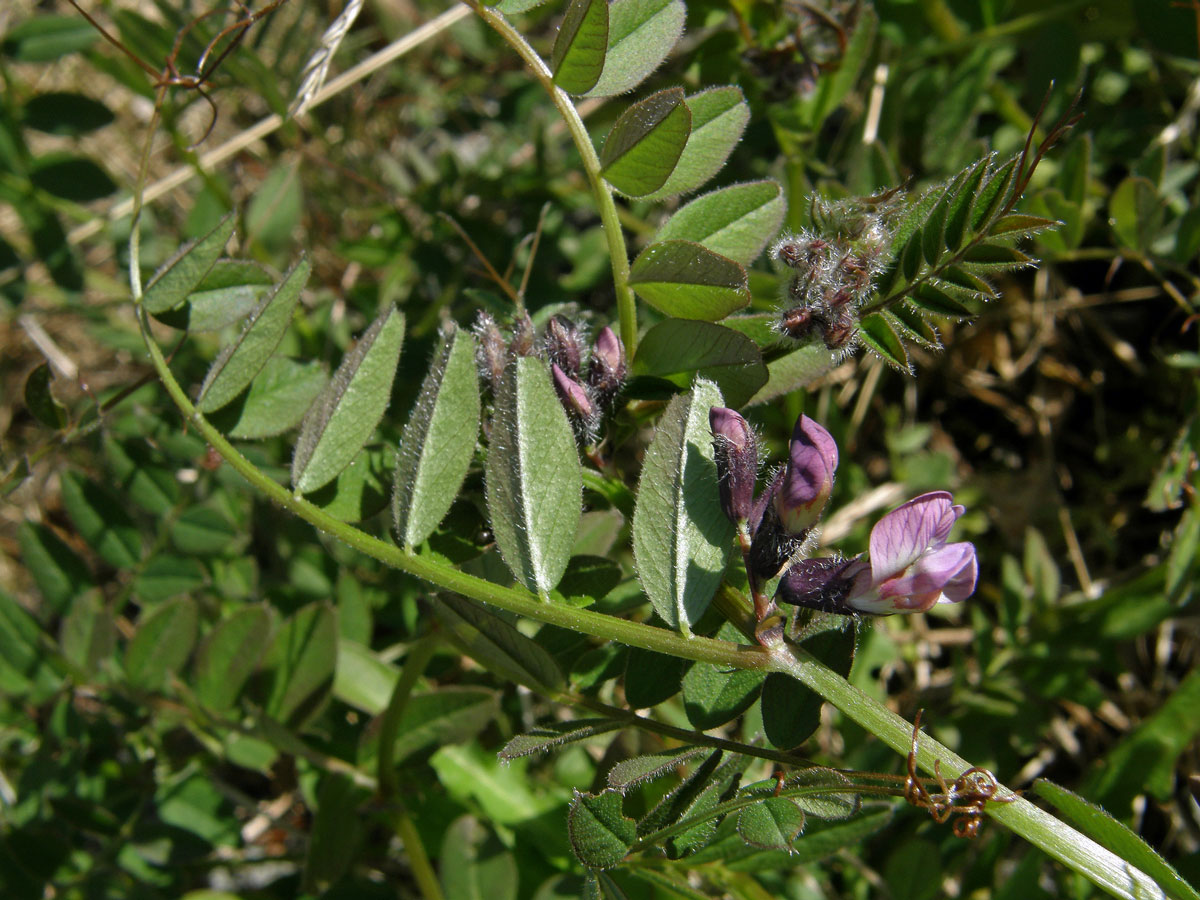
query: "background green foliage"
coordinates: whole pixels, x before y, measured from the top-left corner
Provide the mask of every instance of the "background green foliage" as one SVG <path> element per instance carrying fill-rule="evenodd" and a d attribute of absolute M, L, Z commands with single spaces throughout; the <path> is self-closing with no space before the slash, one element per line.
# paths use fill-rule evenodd
<path fill-rule="evenodd" d="M 734 763 L 692 756 L 679 776 L 632 781 L 624 805 L 615 801 L 612 764 L 677 745 L 645 730 L 572 732 L 594 703 L 654 707 L 657 720 L 751 742 L 764 728 L 775 744 L 837 768 L 901 772 L 902 760 L 857 727 L 770 682 L 729 685 L 728 673 L 482 613 L 323 536 L 259 498 L 182 423 L 147 365 L 125 284 L 129 217 L 109 214 L 134 185 L 153 84 L 70 8 L 17 3 L 0 11 L 0 445 L 5 497 L 0 527 L 0 885 L 9 897 L 154 897 L 429 896 L 418 848 L 434 859 L 447 898 L 577 896 L 585 889 L 572 846 L 625 848 L 638 838 L 628 816 L 718 804 Z M 1162 2 L 828 2 L 821 21 L 794 3 L 692 1 L 683 42 L 631 99 L 583 101 L 590 133 L 606 135 L 630 100 L 681 86 L 688 99 L 713 85 L 736 84 L 751 109 L 743 134 L 710 188 L 774 177 L 783 185 L 788 229 L 810 225 L 808 195 L 862 196 L 905 183 L 914 197 L 991 152 L 1018 153 L 1045 97 L 1044 130 L 1082 89 L 1082 121 L 1040 166 L 1019 211 L 1064 223 L 1020 244 L 1041 267 L 995 278 L 1003 298 L 937 321 L 943 352 L 909 343 L 915 380 L 867 353 L 750 412 L 776 460 L 801 409 L 827 424 L 843 451 L 835 499 L 825 539 L 848 554 L 862 549 L 875 514 L 924 489 L 953 488 L 981 561 L 980 590 L 958 610 L 865 625 L 850 680 L 910 718 L 922 706 L 932 732 L 1014 788 L 1047 776 L 1109 810 L 1194 882 L 1200 877 L 1195 596 L 1197 333 L 1200 168 L 1196 161 L 1197 14 Z M 286 484 L 295 436 L 256 432 L 257 409 L 290 409 L 292 430 L 359 334 L 395 303 L 405 342 L 390 403 L 350 482 L 326 493 L 326 508 L 384 534 L 395 449 L 436 349 L 439 324 L 511 309 L 443 213 L 450 214 L 498 270 L 522 273 L 542 227 L 524 296 L 536 318 L 567 304 L 615 320 L 605 243 L 578 159 L 544 93 L 495 34 L 471 18 L 149 206 L 141 219 L 142 261 L 150 272 L 236 209 L 238 272 L 211 272 L 200 290 L 250 311 L 305 248 L 311 270 L 294 322 L 251 392 L 212 416 L 254 462 Z M 885 882 L 893 897 L 1086 895 L 1094 890 L 994 824 L 967 843 L 908 806 L 875 806 L 846 821 L 796 806 L 762 804 L 684 862 L 604 873 L 595 889 L 638 897 L 687 897 L 689 868 L 713 895 L 802 898 L 871 895 Z M 339 9 L 292 2 L 257 24 L 210 82 L 218 118 L 201 98 L 172 90 L 149 162 L 151 182 L 288 105 L 313 41 Z M 643 602 L 626 560 L 604 566 L 633 510 L 631 494 L 592 486 L 558 599 L 601 594 L 600 609 L 617 613 Z M 484 577 L 508 580 L 491 540 L 478 465 L 428 547 Z M 197 9 L 106 2 L 88 9 L 156 70 Z M 443 11 L 442 5 L 370 2 L 336 57 L 338 70 Z M 221 320 L 197 323 L 171 359 L 181 384 L 199 386 L 233 329 Z M 621 204 L 635 256 L 684 199 Z M 513 18 L 548 60 L 562 8 L 552 3 Z M 784 277 L 762 258 L 749 271 L 750 312 L 774 309 Z M 177 57 L 186 72 L 219 26 L 213 19 L 188 32 Z M 526 755 L 508 742 L 538 726 L 557 752 Z M 586 53 L 556 62 L 590 91 Z M 771 776 L 770 765 L 737 757 L 746 784 Z M 673 377 L 670 358 L 650 355 L 641 376 Z M 647 420 L 628 411 L 614 426 L 629 440 Z M 611 180 L 631 196 L 663 187 L 623 183 L 615 155 Z M 863 140 L 874 91 L 882 93 L 873 140 Z M 704 842 L 687 832 L 673 837 L 669 856 Z M 810 813 L 793 855 L 777 848 Z"/>

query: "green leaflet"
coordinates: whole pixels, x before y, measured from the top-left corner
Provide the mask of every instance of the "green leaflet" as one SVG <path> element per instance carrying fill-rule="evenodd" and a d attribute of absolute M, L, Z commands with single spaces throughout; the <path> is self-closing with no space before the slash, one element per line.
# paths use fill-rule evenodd
<path fill-rule="evenodd" d="M 66 409 L 54 398 L 50 389 L 51 374 L 49 364 L 43 363 L 35 368 L 26 379 L 24 389 L 24 400 L 26 408 L 41 424 L 54 429 L 61 429 L 67 425 Z"/>
<path fill-rule="evenodd" d="M 88 677 L 96 676 L 102 663 L 112 654 L 116 643 L 116 626 L 112 615 L 105 607 L 97 593 L 89 593 L 77 599 L 61 623 L 60 644 L 63 657 Z"/>
<path fill-rule="evenodd" d="M 518 868 L 514 857 L 493 833 L 472 816 L 463 816 L 455 821 L 446 832 L 439 858 L 439 864 L 446 900 L 517 900 Z"/>
<path fill-rule="evenodd" d="M 542 693 L 552 693 L 563 684 L 563 676 L 554 660 L 545 649 L 504 620 L 494 615 L 478 604 L 451 594 L 440 596 L 433 608 L 451 640 L 473 658 L 502 678 L 524 684 Z"/>
<path fill-rule="evenodd" d="M 282 339 L 290 324 L 302 290 L 310 275 L 310 264 L 303 256 L 288 272 L 272 293 L 268 295 L 248 317 L 246 325 L 236 340 L 221 351 L 212 365 L 199 392 L 196 405 L 201 412 L 207 413 L 219 409 L 234 400 L 251 382 L 262 369 Z"/>
<path fill-rule="evenodd" d="M 284 623 L 276 635 L 263 661 L 263 668 L 267 673 L 267 696 L 263 705 L 265 712 L 279 723 L 298 730 L 318 712 L 330 695 L 336 666 L 338 642 L 336 613 L 328 603 L 313 603 L 300 609 Z"/>
<path fill-rule="evenodd" d="M 695 242 L 744 266 L 751 263 L 778 232 L 786 211 L 782 188 L 775 181 L 758 181 L 729 186 L 698 197 L 674 213 L 663 225 L 655 236 L 654 241 L 682 240 Z"/>
<path fill-rule="evenodd" d="M 218 259 L 194 290 L 187 295 L 186 304 L 155 316 L 159 321 L 172 327 L 195 333 L 217 331 L 246 317 L 275 284 L 275 279 L 264 266 L 250 261 L 230 259 Z"/>
<path fill-rule="evenodd" d="M 307 499 L 330 515 L 344 522 L 359 522 L 383 510 L 388 504 L 388 476 L 394 465 L 394 455 L 391 450 L 380 445 L 363 447 L 334 480 L 307 495 Z"/>
<path fill-rule="evenodd" d="M 309 493 L 329 483 L 350 463 L 373 433 L 388 406 L 405 332 L 405 317 L 390 303 L 347 353 L 329 385 L 304 417 L 292 464 L 292 481 L 297 493 Z"/>
<path fill-rule="evenodd" d="M 210 632 L 197 651 L 191 683 L 197 699 L 214 712 L 222 713 L 232 708 L 251 674 L 255 671 L 268 643 L 272 628 L 272 616 L 267 606 L 257 605 L 242 608 L 223 620 Z"/>
<path fill-rule="evenodd" d="M 106 489 L 72 471 L 66 471 L 60 477 L 61 491 L 63 504 L 80 536 L 99 556 L 116 569 L 131 569 L 140 559 L 142 552 L 142 541 L 140 533 L 122 503 Z"/>
<path fill-rule="evenodd" d="M 242 440 L 257 440 L 281 434 L 299 425 L 305 413 L 327 385 L 329 378 L 324 366 L 317 361 L 301 362 L 283 357 L 271 357 L 238 400 L 210 417 L 210 421 L 227 433 L 229 437 Z"/>
<path fill-rule="evenodd" d="M 572 0 L 556 38 L 551 55 L 551 66 L 555 83 L 568 93 L 575 95 L 584 94 L 595 86 L 603 70 L 609 34 L 609 8 L 607 0 Z"/>
<path fill-rule="evenodd" d="M 723 166 L 744 132 L 750 116 L 749 108 L 739 87 L 729 85 L 710 89 L 688 97 L 685 102 L 691 114 L 691 127 L 683 151 L 665 183 L 647 198 L 660 199 L 692 191 L 709 181 Z"/>
<path fill-rule="evenodd" d="M 1034 785 L 1034 792 L 1057 807 L 1068 821 L 1085 834 L 1152 877 L 1167 894 L 1176 900 L 1200 900 L 1200 893 L 1185 881 L 1172 866 L 1149 846 L 1141 837 L 1101 808 L 1065 788 L 1045 779 L 1038 779 Z"/>
<path fill-rule="evenodd" d="M 454 327 L 444 335 L 442 347 L 428 374 L 401 438 L 392 505 L 396 531 L 401 545 L 410 550 L 429 536 L 443 519 L 458 493 L 475 453 L 480 421 L 480 399 L 475 362 L 475 341 L 469 332 Z"/>
<path fill-rule="evenodd" d="M 316 793 L 316 812 L 310 831 L 301 887 L 303 893 L 313 895 L 323 894 L 348 871 L 355 858 L 364 833 L 364 818 L 360 810 L 370 799 L 370 792 L 359 786 L 346 774 L 326 772 L 321 778 Z"/>
<path fill-rule="evenodd" d="M 741 333 L 714 323 L 685 319 L 667 319 L 649 329 L 638 346 L 633 366 L 635 374 L 662 377 L 678 376 L 677 383 L 686 388 L 695 374 L 715 382 L 729 406 L 737 408 L 747 401 L 767 382 L 768 374 L 758 347 L 753 340 Z"/>
<path fill-rule="evenodd" d="M 137 599 L 144 603 L 154 603 L 184 594 L 189 594 L 202 588 L 209 580 L 204 565 L 191 556 L 180 556 L 168 553 L 158 553 L 145 564 L 133 581 L 133 592 Z"/>
<path fill-rule="evenodd" d="M 730 552 L 734 528 L 721 510 L 709 422 L 709 409 L 725 404 L 717 386 L 702 379 L 697 381 L 692 393 L 673 398 L 645 455 L 632 526 L 633 548 L 639 579 L 655 611 L 670 625 L 690 635 L 692 625 L 708 607 L 719 584 Z"/>
<path fill-rule="evenodd" d="M 609 6 L 608 41 L 602 75 L 586 96 L 603 97 L 626 93 L 638 85 L 663 62 L 682 33 L 687 10 L 681 0 L 614 0 Z"/>
<path fill-rule="evenodd" d="M 534 357 L 519 357 L 508 365 L 497 389 L 485 481 L 487 505 L 499 552 L 518 581 L 545 598 L 566 570 L 581 515 L 582 475 L 571 426 L 553 388 L 545 362 Z"/>
<path fill-rule="evenodd" d="M 234 217 L 231 212 L 223 218 L 214 229 L 204 236 L 183 246 L 152 278 L 143 292 L 142 305 L 149 314 L 158 314 L 177 307 L 183 303 L 189 294 L 202 280 L 220 256 L 233 233 L 234 227 Z"/>
<path fill-rule="evenodd" d="M 682 88 L 671 88 L 651 95 L 626 109 L 615 122 L 600 153 L 602 175 L 618 191 L 632 197 L 646 196 L 662 187 L 674 170 L 688 141 L 692 123 L 692 114 L 685 103 Z"/>
<path fill-rule="evenodd" d="M 554 722 L 515 736 L 509 740 L 499 754 L 500 760 L 509 760 L 544 752 L 572 743 L 617 730 L 622 726 L 619 721 L 608 719 L 584 719 L 564 722 Z"/>
<path fill-rule="evenodd" d="M 887 320 L 880 313 L 864 317 L 860 322 L 859 337 L 863 344 L 894 368 L 910 375 L 912 371 L 906 348 Z"/>
<path fill-rule="evenodd" d="M 767 796 L 762 801 L 743 808 L 737 816 L 737 833 L 747 845 L 760 849 L 791 850 L 794 840 L 800 836 L 805 824 L 805 814 L 792 798 Z"/>
<path fill-rule="evenodd" d="M 639 296 L 663 313 L 673 317 L 716 321 L 749 304 L 750 298 L 746 271 L 740 264 L 689 241 L 672 240 L 650 244 L 632 264 L 630 283 Z"/>
<path fill-rule="evenodd" d="M 625 857 L 636 838 L 636 823 L 622 814 L 623 794 L 612 790 L 607 790 L 595 795 L 576 792 L 568 813 L 568 836 L 577 859 L 589 869 L 605 869 L 616 865 Z"/>
<path fill-rule="evenodd" d="M 61 611 L 74 598 L 94 586 L 90 571 L 82 559 L 46 525 L 27 521 L 20 524 L 17 530 L 21 559 L 26 571 L 30 574 L 47 608 L 55 612 Z"/>
<path fill-rule="evenodd" d="M 682 698 L 688 719 L 697 730 L 706 730 L 717 727 L 731 721 L 751 706 L 758 697 L 765 676 L 763 672 L 751 669 L 731 669 L 698 661 L 686 673 L 682 682 Z M 724 623 L 717 635 L 719 639 L 745 644 L 745 639 L 732 624 Z"/>
<path fill-rule="evenodd" d="M 694 746 L 683 747 L 635 757 L 620 761 L 609 770 L 607 781 L 609 787 L 622 792 L 674 772 L 683 764 L 706 752 L 705 748 Z"/>
<path fill-rule="evenodd" d="M 196 640 L 198 621 L 197 605 L 188 597 L 180 597 L 160 605 L 141 621 L 133 638 L 126 649 L 124 664 L 126 676 L 131 683 L 146 690 L 157 690 L 163 687 L 168 677 L 178 671 L 188 659 Z"/>

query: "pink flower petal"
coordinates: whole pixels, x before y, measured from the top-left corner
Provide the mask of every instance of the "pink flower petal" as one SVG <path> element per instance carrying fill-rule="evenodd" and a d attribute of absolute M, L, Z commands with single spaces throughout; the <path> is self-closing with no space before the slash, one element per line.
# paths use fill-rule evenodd
<path fill-rule="evenodd" d="M 924 494 L 911 500 L 881 518 L 871 530 L 869 552 L 875 582 L 880 583 L 902 572 L 938 540 L 937 536 L 949 516 L 951 526 L 957 517 L 953 512 L 952 496 L 947 492 L 941 491 Z"/>

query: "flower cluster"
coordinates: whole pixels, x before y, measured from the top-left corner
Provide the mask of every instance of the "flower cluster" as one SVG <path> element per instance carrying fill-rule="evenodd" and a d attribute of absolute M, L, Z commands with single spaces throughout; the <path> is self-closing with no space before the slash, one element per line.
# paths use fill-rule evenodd
<path fill-rule="evenodd" d="M 760 497 L 754 497 L 758 463 L 757 446 L 752 429 L 738 413 L 721 407 L 710 411 L 722 509 L 737 526 L 759 621 L 763 621 L 775 605 L 762 594 L 762 585 L 780 576 L 773 602 L 844 614 L 863 613 L 877 615 L 925 611 L 938 603 L 958 602 L 973 594 L 977 576 L 976 548 L 968 542 L 946 543 L 951 528 L 964 511 L 946 491 L 931 492 L 917 497 L 885 515 L 871 530 L 869 554 L 846 560 L 835 558 L 803 558 L 831 493 L 839 456 L 835 441 L 823 427 L 803 414 L 797 421 L 791 438 L 787 466 L 773 476 Z"/>
<path fill-rule="evenodd" d="M 600 330 L 589 350 L 584 328 L 561 314 L 551 318 L 539 343 L 531 318 L 524 313 L 517 317 L 506 336 L 490 315 L 481 312 L 473 329 L 478 340 L 477 361 L 482 375 L 495 389 L 509 360 L 518 356 L 540 355 L 549 362 L 554 386 L 580 441 L 586 445 L 593 443 L 601 421 L 611 409 L 627 377 L 627 368 L 623 344 L 613 330 L 607 326 Z"/>
<path fill-rule="evenodd" d="M 781 238 L 772 248 L 772 256 L 796 272 L 787 285 L 777 327 L 780 332 L 796 340 L 802 340 L 815 334 L 832 350 L 851 349 L 857 334 L 858 310 L 873 292 L 876 281 L 886 267 L 892 239 L 891 221 L 895 208 L 895 197 L 893 193 L 863 200 L 814 201 L 813 218 L 820 228 L 819 232 L 807 230 Z"/>

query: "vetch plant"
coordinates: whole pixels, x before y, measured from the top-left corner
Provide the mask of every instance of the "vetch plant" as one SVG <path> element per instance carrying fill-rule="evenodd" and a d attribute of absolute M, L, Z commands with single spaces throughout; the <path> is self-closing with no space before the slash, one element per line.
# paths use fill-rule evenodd
<path fill-rule="evenodd" d="M 828 429 L 806 413 L 795 420 L 783 465 L 758 482 L 764 443 L 739 409 L 761 406 L 807 386 L 860 348 L 911 375 L 910 346 L 941 347 L 934 321 L 963 318 L 999 293 L 988 277 L 1034 263 L 1014 242 L 1056 224 L 1016 210 L 1039 162 L 1071 124 L 1069 114 L 1038 141 L 1039 115 L 1018 154 L 981 158 L 926 192 L 885 191 L 850 199 L 811 198 L 807 225 L 783 236 L 784 189 L 772 179 L 727 185 L 679 204 L 630 259 L 619 197 L 647 204 L 693 194 L 717 175 L 745 132 L 751 109 L 740 87 L 668 88 L 625 100 L 668 58 L 687 17 L 680 0 L 570 0 L 546 60 L 510 19 L 538 2 L 468 3 L 470 10 L 520 57 L 557 112 L 580 158 L 610 260 L 613 307 L 536 302 L 487 265 L 503 296 L 466 325 L 446 317 L 433 331 L 416 299 L 388 300 L 344 352 L 332 378 L 280 355 L 314 271 L 304 255 L 278 279 L 224 257 L 237 217 L 226 216 L 152 274 L 143 271 L 140 192 L 128 252 L 134 311 L 154 370 L 185 422 L 243 487 L 330 537 L 329 550 L 380 564 L 378 609 L 389 612 L 396 585 L 419 581 L 398 652 L 383 655 L 323 598 L 276 613 L 248 604 L 198 637 L 200 609 L 184 600 L 137 618 L 123 672 L 142 689 L 178 691 L 180 716 L 199 734 L 215 719 L 254 745 L 212 745 L 212 752 L 299 760 L 314 777 L 320 828 L 306 852 L 305 889 L 325 890 L 350 866 L 336 851 L 339 830 L 365 809 L 402 842 L 420 893 L 433 900 L 457 877 L 449 863 L 435 874 L 412 810 L 424 798 L 404 767 L 411 755 L 442 742 L 439 776 L 468 794 L 486 763 L 454 743 L 501 719 L 515 723 L 500 758 L 510 762 L 625 731 L 669 742 L 650 753 L 613 746 L 605 771 L 564 798 L 568 842 L 588 896 L 621 897 L 624 883 L 685 896 L 729 889 L 738 860 L 762 853 L 827 856 L 889 826 L 894 809 L 879 800 L 900 797 L 972 838 L 987 816 L 1117 897 L 1196 897 L 1178 875 L 1123 826 L 1056 785 L 1037 790 L 1064 812 L 1056 818 L 910 724 L 848 680 L 860 630 L 877 617 L 966 601 L 977 589 L 976 547 L 949 537 L 964 509 L 944 490 L 928 491 L 878 519 L 864 557 L 811 557 L 847 459 Z M 817 765 L 795 752 L 817 729 L 826 702 L 909 761 L 906 776 Z M 185 343 L 201 321 L 240 325 L 192 390 L 159 345 L 158 328 L 178 329 Z M 390 407 L 405 345 L 423 327 L 433 345 L 432 359 L 410 410 Z M 490 674 L 496 686 L 415 690 L 445 647 Z M 501 711 L 502 686 L 517 683 L 561 712 L 542 725 Z M 767 246 L 782 270 L 779 302 L 754 303 L 749 269 Z M 387 523 L 379 473 L 389 458 L 373 440 L 400 424 Z M 85 628 L 101 614 L 64 629 L 86 648 L 91 672 L 114 635 Z M 589 133 L 577 102 L 586 96 L 619 106 L 604 134 Z M 244 442 L 298 429 L 295 446 L 282 456 Z M 765 739 L 725 728 L 758 702 Z M 103 545 L 119 567 L 137 559 L 118 535 Z M 445 841 L 480 848 L 468 825 L 451 828 Z M 160 635 L 171 635 L 169 655 L 151 653 Z M 66 478 L 83 507 L 91 490 Z M 156 125 L 168 84 L 157 84 Z M 354 710 L 328 713 L 330 696 Z M 797 608 L 786 629 L 778 605 Z M 682 715 L 655 715 L 669 701 Z"/>

